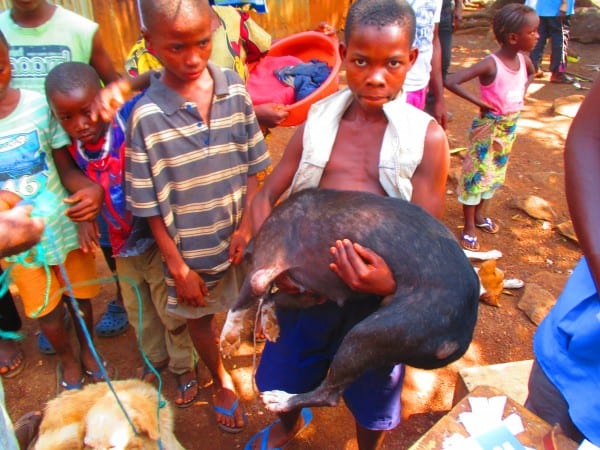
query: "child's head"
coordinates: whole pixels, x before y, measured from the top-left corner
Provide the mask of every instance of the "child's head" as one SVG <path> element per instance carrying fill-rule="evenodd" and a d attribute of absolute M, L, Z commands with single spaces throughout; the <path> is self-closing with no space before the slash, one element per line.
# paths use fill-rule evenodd
<path fill-rule="evenodd" d="M 144 35 L 148 47 L 155 51 L 156 55 L 165 68 L 165 75 L 163 79 L 167 84 L 176 85 L 190 83 L 200 78 L 206 68 L 212 49 L 212 39 L 210 6 L 207 0 L 141 0 L 140 5 L 145 28 Z"/>
<path fill-rule="evenodd" d="M 418 50 L 412 47 L 415 34 L 415 15 L 410 5 L 404 0 L 359 0 L 350 7 L 345 26 L 345 41 L 341 46 L 341 54 L 345 64 L 348 85 L 361 105 L 366 108 L 381 109 L 384 103 L 394 99 L 401 91 L 407 73 L 416 59 Z"/>
<path fill-rule="evenodd" d="M 516 51 L 531 51 L 535 45 L 539 36 L 537 31 L 539 23 L 539 18 L 532 8 L 519 3 L 512 3 L 504 6 L 495 14 L 493 21 L 493 29 L 496 39 L 501 46 L 510 46 L 514 47 Z"/>
<path fill-rule="evenodd" d="M 98 92 L 101 88 L 101 83 L 98 75 L 94 68 L 88 64 L 77 62 L 66 62 L 54 67 L 49 73 L 45 81 L 45 90 L 49 105 L 62 126 L 69 136 L 84 143 L 94 143 L 98 141 L 106 129 L 106 125 L 99 120 L 91 120 L 91 110 L 92 104 Z"/>

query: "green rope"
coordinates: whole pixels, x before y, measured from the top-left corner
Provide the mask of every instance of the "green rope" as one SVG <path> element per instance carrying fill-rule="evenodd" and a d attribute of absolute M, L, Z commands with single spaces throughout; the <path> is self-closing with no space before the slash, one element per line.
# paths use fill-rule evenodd
<path fill-rule="evenodd" d="M 142 304 L 141 295 L 138 287 L 134 280 L 128 277 L 107 277 L 71 284 L 63 262 L 58 265 L 65 285 L 59 293 L 73 292 L 73 288 L 95 284 L 113 284 L 116 278 L 120 281 L 129 283 L 134 289 L 138 305 L 138 331 L 137 343 L 144 362 L 159 381 L 157 393 L 157 413 L 158 433 L 160 437 L 160 409 L 166 406 L 166 402 L 162 397 L 163 380 L 159 373 L 154 367 L 143 350 L 142 345 Z M 30 315 L 35 318 L 47 309 L 49 301 L 51 276 L 50 269 L 43 247 L 39 243 L 30 249 L 17 255 L 6 271 L 0 277 L 0 295 L 7 293 L 9 286 L 9 274 L 12 268 L 17 264 L 27 267 L 43 267 L 46 275 L 46 289 L 43 304 Z M 76 299 L 73 295 L 68 295 L 67 298 L 83 333 L 87 343 L 107 385 L 115 398 L 120 408 L 135 434 L 140 435 L 133 422 L 119 398 L 113 386 L 105 366 L 99 356 Z M 33 200 L 27 200 L 21 203 L 31 204 L 35 207 L 31 217 L 45 217 L 58 206 L 55 195 L 45 191 Z M 56 246 L 51 244 L 55 243 L 53 231 L 47 226 L 43 231 L 47 236 L 46 244 L 53 246 L 50 250 L 57 256 L 57 260 L 61 259 Z M 0 338 L 22 339 L 22 334 L 0 330 Z M 164 448 L 159 438 L 158 444 L 160 449 Z"/>

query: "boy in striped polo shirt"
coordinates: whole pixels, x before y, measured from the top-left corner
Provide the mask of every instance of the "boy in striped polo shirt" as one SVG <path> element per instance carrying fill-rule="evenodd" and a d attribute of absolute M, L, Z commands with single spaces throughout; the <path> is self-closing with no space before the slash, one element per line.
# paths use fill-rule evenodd
<path fill-rule="evenodd" d="M 223 366 L 213 325 L 215 313 L 226 310 L 236 298 L 243 276 L 238 267 L 251 234 L 251 223 L 244 213 L 256 190 L 256 173 L 266 168 L 270 161 L 251 103 L 243 82 L 234 71 L 221 69 L 208 61 L 211 51 L 210 15 L 206 3 L 193 0 L 150 0 L 140 2 L 146 30 L 143 36 L 164 65 L 164 72 L 156 78 L 134 108 L 130 120 L 126 146 L 126 187 L 128 207 L 134 215 L 147 218 L 164 260 L 169 299 L 167 307 L 170 312 L 186 319 L 195 348 L 210 371 L 214 380 L 213 401 L 219 427 L 228 432 L 240 432 L 246 423 L 246 418 L 241 410 L 232 379 Z"/>

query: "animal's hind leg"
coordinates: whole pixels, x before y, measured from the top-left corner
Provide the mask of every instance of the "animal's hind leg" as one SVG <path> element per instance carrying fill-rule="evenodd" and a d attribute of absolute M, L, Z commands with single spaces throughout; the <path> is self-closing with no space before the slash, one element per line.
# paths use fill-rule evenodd
<path fill-rule="evenodd" d="M 281 391 L 267 391 L 262 393 L 262 399 L 267 409 L 276 412 L 286 412 L 294 409 L 311 406 L 334 406 L 338 404 L 341 395 L 345 388 L 368 368 L 389 364 L 385 348 L 390 346 L 389 335 L 385 333 L 385 329 L 380 328 L 382 320 L 374 321 L 367 318 L 350 330 L 343 340 L 333 360 L 328 373 L 322 384 L 312 391 L 300 394 L 292 394 Z"/>

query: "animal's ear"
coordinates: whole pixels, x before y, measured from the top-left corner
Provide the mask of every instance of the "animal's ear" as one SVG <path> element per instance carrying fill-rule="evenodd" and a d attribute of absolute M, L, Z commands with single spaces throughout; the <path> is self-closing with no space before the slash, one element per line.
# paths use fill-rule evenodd
<path fill-rule="evenodd" d="M 137 408 L 131 417 L 136 429 L 139 434 L 146 434 L 151 440 L 156 441 L 161 437 L 158 429 L 157 414 L 156 409 L 149 404 L 145 404 L 145 407 Z"/>

